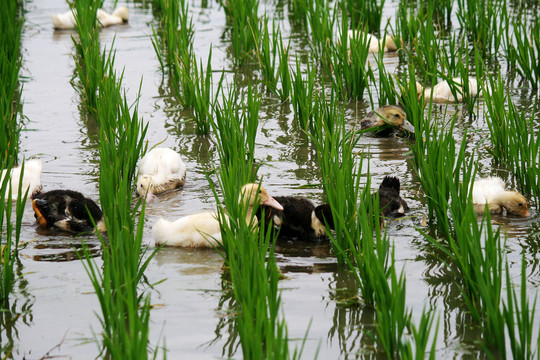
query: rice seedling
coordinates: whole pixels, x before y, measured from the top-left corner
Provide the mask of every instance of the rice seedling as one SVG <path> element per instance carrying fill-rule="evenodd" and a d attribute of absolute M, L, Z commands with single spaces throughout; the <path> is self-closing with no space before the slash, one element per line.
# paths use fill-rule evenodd
<path fill-rule="evenodd" d="M 307 63 L 306 70 L 306 75 L 305 80 L 302 75 L 300 60 L 297 56 L 296 61 L 296 71 L 292 71 L 291 100 L 296 121 L 302 131 L 307 131 L 310 127 L 311 121 L 313 114 L 314 103 L 318 103 L 317 98 L 318 94 L 315 88 L 315 82 L 316 74 L 309 62 Z"/>
<path fill-rule="evenodd" d="M 430 360 L 436 360 L 436 348 L 439 320 L 435 325 L 435 330 L 432 331 L 434 323 L 435 315 L 434 311 L 429 311 L 423 310 L 420 319 L 418 326 L 411 322 L 410 325 L 413 343 L 407 342 L 404 347 L 401 348 L 400 353 L 400 357 L 403 359 L 416 359 L 418 360 L 427 358 Z M 431 346 L 428 352 L 428 346 L 431 337 Z"/>
<path fill-rule="evenodd" d="M 537 15 L 531 19 L 529 24 L 527 20 L 514 23 L 514 36 L 512 40 L 509 34 L 506 43 L 506 50 L 509 62 L 512 64 L 518 63 L 516 69 L 524 78 L 528 80 L 533 88 L 538 89 L 540 82 L 540 20 Z"/>
<path fill-rule="evenodd" d="M 1 228 L 0 235 L 0 310 L 5 309 L 14 285 L 16 281 L 14 267 L 18 259 L 18 250 L 20 238 L 23 214 L 28 193 L 22 193 L 22 181 L 19 181 L 18 196 L 14 204 L 10 194 L 12 192 L 10 176 L 5 176 L 0 185 L 0 224 Z M 1 160 L 2 170 L 10 171 L 14 165 L 14 157 L 9 157 Z M 20 174 L 21 180 L 24 175 L 24 166 Z M 13 206 L 15 206 L 15 211 L 13 214 Z M 11 218 L 15 214 L 15 219 Z"/>
<path fill-rule="evenodd" d="M 211 122 L 211 126 L 216 137 L 218 153 L 220 158 L 222 172 L 228 173 L 235 178 L 239 185 L 252 182 L 256 179 L 257 166 L 255 166 L 255 141 L 258 125 L 258 117 L 261 101 L 260 95 L 250 86 L 249 86 L 246 94 L 241 95 L 247 105 L 243 106 L 240 102 L 240 96 L 236 87 L 232 87 L 226 97 L 222 96 L 222 104 L 216 103 L 214 106 L 214 117 Z M 232 173 L 230 167 L 237 163 L 237 171 Z M 227 175 L 222 173 L 222 177 Z"/>
<path fill-rule="evenodd" d="M 508 335 L 510 351 L 514 359 L 533 359 L 535 356 L 532 340 L 536 310 L 537 296 L 536 294 L 531 305 L 527 295 L 527 273 L 525 255 L 522 258 L 520 289 L 519 293 L 517 293 L 511 281 L 510 271 L 508 263 L 506 261 L 506 277 L 507 299 L 503 306 L 503 310 L 504 320 Z M 536 352 L 540 349 L 537 347 Z"/>
<path fill-rule="evenodd" d="M 333 35 L 336 18 L 335 12 L 331 9 L 328 0 L 315 0 L 310 2 L 308 14 L 308 21 L 310 33 L 312 49 L 314 53 L 314 57 L 319 59 L 322 64 L 327 63 L 331 53 L 331 48 L 334 41 Z"/>
<path fill-rule="evenodd" d="M 474 45 L 475 49 L 480 50 L 484 55 L 491 54 L 497 54 L 502 43 L 502 39 L 504 32 L 504 22 L 500 21 L 501 16 L 500 12 L 507 6 L 506 1 L 470 0 L 457 0 L 458 7 L 457 16 L 461 26 L 469 35 Z"/>
<path fill-rule="evenodd" d="M 196 126 L 196 134 L 205 135 L 209 134 L 210 130 L 211 107 L 213 103 L 213 82 L 211 62 L 212 54 L 212 50 L 210 50 L 208 59 L 206 69 L 203 69 L 202 60 L 199 66 L 195 63 L 193 69 L 195 75 L 193 80 L 194 88 L 194 102 L 193 106 L 195 115 L 194 119 Z M 218 86 L 217 94 L 218 93 L 221 87 L 222 79 Z"/>
<path fill-rule="evenodd" d="M 375 85 L 375 90 L 377 93 L 377 103 L 379 106 L 388 105 L 395 105 L 398 103 L 399 95 L 396 90 L 396 85 L 394 79 L 388 72 L 384 64 L 382 55 L 375 58 L 377 66 L 378 77 L 375 76 L 375 71 L 368 71 L 369 76 L 370 80 Z M 370 102 L 373 108 L 374 106 L 373 96 L 369 86 L 367 86 L 368 93 L 370 98 Z"/>
<path fill-rule="evenodd" d="M 345 263 L 351 246 L 360 236 L 357 224 L 357 204 L 361 189 L 359 172 L 361 171 L 361 165 L 355 165 L 354 147 L 359 139 L 354 137 L 354 133 L 345 129 L 344 113 L 332 92 L 328 105 L 324 96 L 318 97 L 314 112 L 314 126 L 310 135 L 311 140 L 315 143 L 322 175 L 324 192 L 333 214 L 335 227 L 335 237 L 332 242 L 339 263 Z"/>
<path fill-rule="evenodd" d="M 10 157 L 17 158 L 18 154 L 20 128 L 21 128 L 20 120 L 21 92 L 19 80 L 19 74 L 21 67 L 20 44 L 23 19 L 19 14 L 19 8 L 18 1 L 10 1 L 3 4 L 0 10 L 0 31 L 2 35 L 0 38 L 0 78 L 2 79 L 0 87 L 0 160 Z"/>
<path fill-rule="evenodd" d="M 194 26 L 191 17 L 188 17 L 188 4 L 183 0 L 156 0 L 161 11 L 161 31 L 153 30 L 152 43 L 162 69 L 168 71 L 169 79 L 169 83 L 181 105 L 186 108 L 193 107 L 197 101 L 196 96 L 195 72 L 198 72 L 193 47 Z M 161 42 L 159 38 L 161 34 Z"/>
<path fill-rule="evenodd" d="M 425 76 L 429 74 L 433 77 L 433 74 L 436 74 L 439 67 L 439 55 L 437 51 L 433 51 L 433 49 L 439 49 L 443 47 L 442 41 L 439 37 L 433 22 L 434 4 L 433 2 L 429 2 L 426 10 L 421 7 L 418 14 L 419 23 L 418 29 L 418 33 L 412 43 L 411 47 L 416 51 L 408 56 L 417 70 Z"/>
<path fill-rule="evenodd" d="M 103 250 L 103 266 L 99 266 L 85 247 L 86 262 L 83 263 L 98 297 L 101 308 L 100 320 L 103 330 L 101 334 L 101 350 L 107 358 L 126 358 L 141 359 L 148 358 L 149 340 L 150 294 L 143 292 L 139 294 L 139 287 L 145 270 L 153 254 L 148 255 L 142 241 L 144 221 L 144 205 L 139 200 L 132 209 L 133 180 L 135 175 L 137 161 L 145 151 L 144 142 L 147 127 L 138 117 L 136 105 L 130 113 L 131 108 L 121 91 L 122 76 L 117 78 L 114 68 L 114 55 L 110 52 L 106 59 L 105 66 L 106 75 L 100 85 L 97 113 L 100 119 L 100 200 L 107 229 L 107 240 L 102 234 L 98 234 Z"/>
<path fill-rule="evenodd" d="M 294 16 L 290 16 L 293 21 L 305 24 L 307 21 L 309 10 L 309 1 L 305 0 L 292 0 L 288 2 L 288 6 L 289 12 Z"/>
<path fill-rule="evenodd" d="M 262 75 L 264 82 L 269 89 L 274 92 L 276 91 L 278 81 L 278 77 L 276 74 L 276 60 L 278 41 L 279 28 L 273 31 L 271 35 L 268 28 L 268 17 L 263 17 L 263 27 L 261 41 L 260 45 L 257 46 L 257 56 Z M 276 25 L 274 22 L 272 28 L 275 29 Z M 269 38 L 272 36 L 272 39 Z"/>
<path fill-rule="evenodd" d="M 260 41 L 261 37 L 261 30 L 259 26 L 258 7 L 259 9 L 259 0 L 250 0 L 246 1 L 240 0 L 218 0 L 224 10 L 229 27 L 235 65 L 241 65 L 255 56 L 255 52 Z"/>
<path fill-rule="evenodd" d="M 367 64 L 367 59 L 369 52 L 369 35 L 363 32 L 359 31 L 354 32 L 352 37 L 349 37 L 348 25 L 348 21 L 345 16 L 342 20 L 340 38 L 337 45 L 331 47 L 329 62 L 324 64 L 328 73 L 331 77 L 333 91 L 343 100 L 354 100 L 361 99 L 368 84 L 370 70 Z"/>
<path fill-rule="evenodd" d="M 80 81 L 75 86 L 83 96 L 88 111 L 95 114 L 97 107 L 98 88 L 102 78 L 104 66 L 99 44 L 99 30 L 97 22 L 97 11 L 102 5 L 103 1 L 97 0 L 83 0 L 74 2 L 73 11 L 76 23 L 76 27 L 78 35 L 78 40 L 72 37 L 76 52 L 75 57 L 76 72 Z"/>
<path fill-rule="evenodd" d="M 352 28 L 363 28 L 365 32 L 374 33 L 378 33 L 381 27 L 382 15 L 385 0 L 375 0 L 361 1 L 347 0 L 344 5 L 344 10 L 346 10 L 347 14 L 350 18 Z"/>

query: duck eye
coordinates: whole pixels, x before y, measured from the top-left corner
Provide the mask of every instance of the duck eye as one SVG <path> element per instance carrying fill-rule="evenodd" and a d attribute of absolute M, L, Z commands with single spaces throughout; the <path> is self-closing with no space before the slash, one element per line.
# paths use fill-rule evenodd
<path fill-rule="evenodd" d="M 399 114 L 398 115 L 397 113 L 393 115 L 397 118 L 401 117 L 399 115 Z"/>
<path fill-rule="evenodd" d="M 518 206 L 521 207 L 523 206 L 523 203 L 519 202 L 521 203 L 518 203 Z"/>

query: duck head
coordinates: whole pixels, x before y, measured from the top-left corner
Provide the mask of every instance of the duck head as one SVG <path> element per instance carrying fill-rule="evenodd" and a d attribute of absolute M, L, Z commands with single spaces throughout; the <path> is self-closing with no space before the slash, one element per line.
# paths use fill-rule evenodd
<path fill-rule="evenodd" d="M 375 111 L 370 112 L 366 118 L 361 121 L 361 128 L 365 129 L 378 127 L 386 125 L 391 125 L 395 127 L 401 128 L 409 132 L 414 133 L 414 126 L 406 119 L 406 115 L 405 111 L 401 107 L 393 105 L 387 105 L 382 107 L 381 107 Z"/>
<path fill-rule="evenodd" d="M 283 210 L 283 207 L 275 199 L 270 196 L 264 187 L 258 184 L 251 183 L 243 186 L 241 190 L 241 194 L 240 197 L 241 201 L 246 202 L 249 207 L 253 207 L 257 204 L 258 205 L 265 205 L 279 210 Z"/>
<path fill-rule="evenodd" d="M 501 202 L 501 206 L 506 209 L 507 213 L 518 216 L 523 217 L 528 217 L 531 215 L 528 209 L 527 201 L 524 196 L 517 192 L 513 191 L 507 191 L 504 195 Z"/>
<path fill-rule="evenodd" d="M 145 197 L 147 202 L 148 202 L 152 201 L 153 197 L 153 193 L 154 187 L 152 183 L 152 176 L 148 175 L 142 175 L 138 177 L 138 178 L 136 186 L 136 190 L 140 197 Z"/>

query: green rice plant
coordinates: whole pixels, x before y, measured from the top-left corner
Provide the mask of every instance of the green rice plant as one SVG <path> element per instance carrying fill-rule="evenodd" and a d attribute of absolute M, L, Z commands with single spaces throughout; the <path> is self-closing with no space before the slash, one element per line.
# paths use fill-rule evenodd
<path fill-rule="evenodd" d="M 296 22 L 303 24 L 307 23 L 307 21 L 309 10 L 309 5 L 310 1 L 306 0 L 290 0 L 288 4 L 289 13 L 291 13 L 290 19 Z"/>
<path fill-rule="evenodd" d="M 388 105 L 394 105 L 398 104 L 399 95 L 396 89 L 396 84 L 393 76 L 390 75 L 386 69 L 382 55 L 375 58 L 377 66 L 378 77 L 375 76 L 375 71 L 368 71 L 369 77 L 375 89 L 377 98 L 377 103 L 379 106 Z M 369 86 L 367 88 L 370 99 L 371 106 L 374 107 L 373 95 Z"/>
<path fill-rule="evenodd" d="M 504 31 L 504 22 L 500 21 L 501 16 L 501 12 L 507 5 L 505 0 L 492 1 L 488 0 L 457 0 L 458 7 L 457 16 L 461 26 L 466 32 L 470 36 L 471 40 L 474 44 L 474 48 L 481 51 L 483 55 L 492 54 L 497 54 L 502 43 Z"/>
<path fill-rule="evenodd" d="M 528 21 L 521 21 L 514 24 L 514 35 L 513 42 L 509 34 L 506 43 L 506 50 L 509 62 L 512 64 L 518 63 L 516 69 L 520 75 L 529 81 L 533 88 L 538 89 L 540 82 L 540 20 L 538 16 L 533 16 L 529 23 Z"/>
<path fill-rule="evenodd" d="M 222 96 L 221 104 L 217 103 L 214 106 L 214 117 L 211 122 L 211 126 L 216 137 L 216 144 L 221 164 L 222 171 L 228 173 L 235 178 L 240 186 L 246 183 L 254 182 L 258 168 L 255 164 L 255 141 L 258 125 L 258 117 L 261 101 L 260 95 L 250 86 L 248 86 L 247 94 L 240 96 L 236 87 L 231 88 L 227 96 Z M 236 172 L 231 172 L 231 168 L 235 162 L 239 164 Z M 245 100 L 245 105 L 241 104 Z"/>
<path fill-rule="evenodd" d="M 417 36 L 422 19 L 417 16 L 417 12 L 416 8 L 412 7 L 406 2 L 399 2 L 396 16 L 395 35 L 399 37 L 403 42 L 408 43 L 412 43 Z M 403 53 L 398 53 L 401 55 Z"/>
<path fill-rule="evenodd" d="M 19 13 L 19 1 L 11 0 L 6 2 L 1 6 L 0 13 L 0 51 L 0 77 L 2 80 L 0 84 L 0 161 L 3 165 L 5 158 L 11 158 L 18 159 L 19 136 L 21 127 L 20 121 L 21 93 L 19 77 L 21 66 L 20 48 L 22 27 L 24 19 Z"/>
<path fill-rule="evenodd" d="M 351 21 L 352 28 L 356 29 L 359 28 L 363 28 L 365 32 L 374 33 L 379 33 L 381 26 L 382 16 L 385 0 L 373 0 L 363 1 L 347 0 L 344 5 L 344 8 Z"/>
<path fill-rule="evenodd" d="M 296 121 L 300 129 L 307 132 L 312 122 L 314 104 L 317 103 L 317 98 L 318 94 L 315 88 L 316 73 L 308 61 L 306 68 L 306 75 L 305 80 L 302 76 L 302 72 L 299 58 L 297 56 L 296 61 L 296 71 L 292 71 L 291 80 L 292 84 L 291 91 L 291 101 Z"/>
<path fill-rule="evenodd" d="M 234 169 L 228 169 L 233 171 L 220 172 L 220 183 L 224 197 L 223 204 L 227 209 L 226 215 L 222 206 L 218 206 L 218 217 L 221 226 L 222 240 L 227 249 L 227 254 L 224 258 L 229 270 L 235 298 L 238 316 L 238 329 L 243 358 L 258 359 L 286 359 L 290 357 L 289 353 L 287 329 L 285 320 L 280 317 L 281 298 L 278 291 L 279 272 L 277 268 L 274 251 L 275 233 L 264 227 L 264 223 L 260 224 L 259 231 L 255 231 L 256 222 L 255 211 L 248 213 L 248 208 L 243 202 L 239 200 L 240 184 L 234 175 Z"/>
<path fill-rule="evenodd" d="M 148 255 L 142 242 L 144 222 L 144 204 L 140 201 L 132 208 L 133 183 L 137 161 L 145 151 L 144 138 L 148 127 L 138 117 L 136 105 L 130 114 L 131 108 L 121 91 L 122 75 L 118 79 L 114 70 L 114 55 L 109 54 L 106 59 L 105 66 L 106 75 L 100 85 L 97 113 L 100 119 L 100 199 L 107 231 L 107 241 L 102 234 L 98 234 L 103 250 L 103 266 L 98 265 L 85 248 L 86 262 L 83 263 L 98 297 L 101 309 L 100 321 L 103 329 L 101 343 L 102 351 L 107 358 L 119 359 L 121 358 L 148 359 L 149 340 L 150 294 L 138 291 L 145 271 L 153 254 Z"/>
<path fill-rule="evenodd" d="M 194 119 L 196 126 L 196 133 L 202 135 L 206 135 L 210 133 L 211 109 L 213 102 L 213 89 L 211 60 L 212 56 L 212 51 L 211 48 L 207 62 L 206 69 L 203 69 L 202 60 L 198 68 L 195 63 L 193 69 L 195 75 L 193 80 L 195 97 L 193 106 L 195 115 Z M 220 81 L 217 92 L 219 92 L 222 82 Z"/>
<path fill-rule="evenodd" d="M 508 339 L 510 343 L 510 350 L 514 359 L 531 359 L 535 358 L 535 353 L 532 347 L 532 340 L 536 310 L 537 296 L 535 296 L 532 305 L 527 296 L 527 273 L 525 256 L 523 253 L 522 258 L 520 292 L 517 293 L 511 281 L 510 271 L 508 263 L 506 261 L 506 277 L 507 301 L 503 306 L 503 310 L 505 325 L 508 332 Z M 537 347 L 536 351 L 540 350 Z"/>
<path fill-rule="evenodd" d="M 400 353 L 404 352 L 407 347 L 404 337 L 404 333 L 406 329 L 410 324 L 411 316 L 411 311 L 406 308 L 406 283 L 403 269 L 398 278 L 395 267 L 394 251 L 392 251 L 388 273 L 390 278 L 388 284 L 387 277 L 387 273 L 383 267 L 378 269 L 372 274 L 380 278 L 375 282 L 375 306 L 377 317 L 376 330 L 377 328 L 377 339 L 384 349 L 388 358 L 397 358 Z"/>
<path fill-rule="evenodd" d="M 258 10 L 259 6 L 259 0 L 219 0 L 219 2 L 224 9 L 230 33 L 235 65 L 240 65 L 244 64 L 249 60 L 254 57 L 257 50 L 257 46 L 261 41 L 261 30 L 259 24 Z"/>
<path fill-rule="evenodd" d="M 99 29 L 97 21 L 97 10 L 102 7 L 103 0 L 84 0 L 74 2 L 74 7 L 72 10 L 74 14 L 78 36 L 78 40 L 72 37 L 76 52 L 74 58 L 75 58 L 76 72 L 80 81 L 75 86 L 82 95 L 84 99 L 87 109 L 91 113 L 96 113 L 98 97 L 98 90 L 103 74 L 104 65 L 99 44 Z"/>
<path fill-rule="evenodd" d="M 425 76 L 429 74 L 436 74 L 439 67 L 439 55 L 437 51 L 432 50 L 444 47 L 433 23 L 434 3 L 429 1 L 427 9 L 421 7 L 418 14 L 419 23 L 418 34 L 412 43 L 411 47 L 414 48 L 415 52 L 410 54 L 410 59 L 417 70 Z"/>
<path fill-rule="evenodd" d="M 20 238 L 22 222 L 28 191 L 22 193 L 22 181 L 19 181 L 19 186 L 17 199 L 14 204 L 11 195 L 12 191 L 11 184 L 11 180 L 9 176 L 5 176 L 0 185 L 0 224 L 1 228 L 0 235 L 0 310 L 5 309 L 16 280 L 14 269 L 15 264 L 18 260 L 18 250 Z M 1 168 L 9 173 L 14 166 L 14 158 L 2 159 Z M 24 160 L 23 167 L 20 173 L 20 180 L 24 175 Z M 15 218 L 12 222 L 13 210 L 13 206 L 15 206 Z"/>
<path fill-rule="evenodd" d="M 404 347 L 401 348 L 400 354 L 400 358 L 406 360 L 411 359 L 421 360 L 423 359 L 436 360 L 436 347 L 439 322 L 435 323 L 435 331 L 432 332 L 435 316 L 433 311 L 426 311 L 425 308 L 422 312 L 418 326 L 411 322 L 410 326 L 412 335 L 413 343 L 407 342 Z M 431 336 L 431 346 L 428 352 L 428 346 L 430 339 Z"/>
<path fill-rule="evenodd" d="M 368 84 L 370 70 L 368 69 L 367 60 L 369 53 L 368 38 L 368 34 L 361 32 L 354 32 L 353 37 L 349 39 L 348 30 L 348 20 L 344 16 L 341 26 L 340 41 L 338 45 L 332 48 L 330 61 L 327 65 L 327 70 L 331 77 L 333 91 L 343 100 L 354 100 L 361 99 Z"/>
<path fill-rule="evenodd" d="M 276 23 L 274 22 L 272 27 L 273 31 L 271 36 L 268 27 L 268 17 L 266 16 L 262 19 L 263 27 L 261 41 L 260 45 L 257 46 L 257 56 L 264 83 L 272 92 L 276 92 L 278 77 L 276 73 L 276 59 L 278 42 L 278 38 L 280 31 L 278 27 L 276 31 Z"/>
<path fill-rule="evenodd" d="M 285 47 L 282 37 L 281 33 L 279 33 L 278 53 L 279 61 L 279 65 L 277 70 L 281 84 L 281 88 L 276 90 L 282 102 L 289 101 L 291 96 L 292 90 L 292 81 L 289 64 L 290 42 Z"/>
<path fill-rule="evenodd" d="M 327 63 L 331 53 L 331 48 L 334 41 L 334 25 L 336 21 L 336 16 L 334 11 L 330 7 L 328 0 L 314 0 L 309 3 L 308 14 L 308 21 L 311 40 L 310 44 L 314 53 L 314 57 L 319 59 L 322 64 Z"/>

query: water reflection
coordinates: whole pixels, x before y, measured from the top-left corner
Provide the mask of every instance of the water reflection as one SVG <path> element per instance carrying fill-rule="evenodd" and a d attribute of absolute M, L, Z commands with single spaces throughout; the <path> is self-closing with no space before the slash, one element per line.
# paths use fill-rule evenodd
<path fill-rule="evenodd" d="M 240 343 L 236 311 L 236 303 L 232 286 L 229 277 L 229 273 L 224 271 L 221 278 L 221 295 L 219 299 L 217 307 L 215 310 L 218 316 L 218 322 L 214 331 L 214 338 L 200 346 L 202 347 L 207 348 L 216 346 L 223 341 L 221 355 L 222 358 L 232 358 L 238 350 Z"/>
<path fill-rule="evenodd" d="M 38 226 L 36 231 L 39 236 L 36 241 L 32 243 L 32 249 L 24 253 L 35 261 L 47 261 L 58 262 L 79 260 L 85 257 L 83 247 L 88 250 L 88 254 L 92 257 L 97 257 L 101 255 L 101 244 L 97 236 L 93 233 L 77 235 L 54 228 L 50 228 L 44 229 Z"/>
<path fill-rule="evenodd" d="M 328 296 L 329 301 L 335 303 L 332 319 L 332 324 L 328 332 L 327 339 L 330 344 L 336 341 L 340 349 L 340 353 L 345 359 L 354 358 L 372 359 L 381 357 L 376 354 L 374 335 L 376 331 L 374 317 L 375 319 L 375 312 L 373 308 L 363 305 L 359 299 L 359 287 L 354 273 L 346 266 L 339 266 L 336 271 L 331 274 L 328 285 L 329 289 Z"/>
<path fill-rule="evenodd" d="M 19 334 L 18 327 L 22 324 L 29 327 L 33 319 L 32 310 L 34 299 L 32 295 L 27 291 L 28 283 L 23 274 L 23 266 L 18 260 L 14 271 L 18 279 L 17 286 L 12 293 L 4 302 L 0 303 L 0 352 L 2 354 L 2 359 L 12 359 L 19 358 L 18 346 Z"/>

